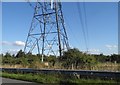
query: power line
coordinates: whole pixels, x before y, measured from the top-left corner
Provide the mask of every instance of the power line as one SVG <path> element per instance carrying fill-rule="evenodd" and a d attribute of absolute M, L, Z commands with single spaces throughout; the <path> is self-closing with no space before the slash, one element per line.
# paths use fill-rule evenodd
<path fill-rule="evenodd" d="M 79 1 L 77 4 L 77 5 L 79 18 L 81 23 L 82 30 L 85 42 L 86 48 L 87 52 L 88 50 L 87 40 L 86 36 L 85 29 L 82 16 L 82 11 L 79 5 Z"/>
<path fill-rule="evenodd" d="M 79 44 L 80 42 L 79 42 L 77 37 L 76 34 L 74 33 L 74 30 L 71 27 L 70 25 L 69 22 L 68 22 L 69 20 L 67 20 L 67 18 L 65 18 L 65 20 L 66 21 L 65 24 L 67 24 L 67 27 L 68 29 L 67 29 L 70 32 L 70 34 L 73 34 L 69 36 L 71 36 L 74 37 L 74 40 L 71 41 L 75 41 L 76 44 Z M 73 35 L 73 36 L 72 35 Z"/>
<path fill-rule="evenodd" d="M 88 30 L 88 26 L 87 22 L 88 24 L 87 20 L 87 16 L 86 9 L 86 5 L 84 1 L 83 3 L 84 14 L 85 16 L 84 15 L 85 21 L 85 25 L 86 31 L 87 43 L 87 47 L 88 45 L 87 52 L 89 49 L 89 35 Z"/>

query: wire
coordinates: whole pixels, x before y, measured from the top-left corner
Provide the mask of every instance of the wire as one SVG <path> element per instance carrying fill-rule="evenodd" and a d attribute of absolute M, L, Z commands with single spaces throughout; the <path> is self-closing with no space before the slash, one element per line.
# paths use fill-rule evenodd
<path fill-rule="evenodd" d="M 86 36 L 85 29 L 82 16 L 82 11 L 79 5 L 79 1 L 77 4 L 77 5 L 79 18 L 81 23 L 82 30 L 85 42 L 86 48 L 87 52 L 88 50 L 87 40 Z"/>
<path fill-rule="evenodd" d="M 75 37 L 74 38 L 73 42 L 74 40 L 76 44 L 80 43 L 78 40 L 77 35 L 76 37 L 76 33 L 74 33 L 74 31 L 70 26 L 69 22 L 68 21 L 70 20 L 66 20 L 68 19 L 64 17 L 66 22 L 65 21 L 65 26 L 67 23 L 68 32 L 69 30 L 70 34 L 73 34 L 70 36 Z M 72 35 L 73 35 L 74 36 L 72 36 Z"/>
<path fill-rule="evenodd" d="M 85 16 L 85 24 L 86 32 L 87 42 L 87 47 L 88 45 L 87 49 L 87 53 L 89 49 L 89 38 L 88 27 L 87 20 L 86 7 L 85 0 L 83 3 L 84 14 Z"/>

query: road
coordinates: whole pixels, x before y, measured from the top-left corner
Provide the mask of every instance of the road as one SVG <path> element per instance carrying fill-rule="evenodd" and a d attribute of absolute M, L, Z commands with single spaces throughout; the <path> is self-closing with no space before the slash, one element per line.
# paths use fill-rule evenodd
<path fill-rule="evenodd" d="M 2 83 L 32 83 L 30 82 L 24 81 L 12 79 L 4 78 L 2 78 Z M 1 79 L 1 78 L 0 77 L 0 79 Z"/>
<path fill-rule="evenodd" d="M 2 78 L 2 83 L 16 83 L 20 84 L 21 83 L 25 85 L 35 85 L 33 84 L 37 85 L 37 83 L 30 82 L 26 81 L 18 80 L 13 79 L 5 78 L 0 77 L 0 81 Z"/>

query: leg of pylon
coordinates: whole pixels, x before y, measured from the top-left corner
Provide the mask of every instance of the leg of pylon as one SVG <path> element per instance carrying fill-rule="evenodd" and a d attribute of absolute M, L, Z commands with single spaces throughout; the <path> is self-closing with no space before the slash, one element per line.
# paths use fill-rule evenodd
<path fill-rule="evenodd" d="M 43 63 L 43 56 L 45 55 L 42 55 L 41 63 L 42 61 Z"/>

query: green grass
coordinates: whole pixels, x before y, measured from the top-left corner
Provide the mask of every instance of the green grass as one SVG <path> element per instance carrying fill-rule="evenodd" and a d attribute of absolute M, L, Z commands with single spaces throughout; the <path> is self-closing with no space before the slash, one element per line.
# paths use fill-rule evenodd
<path fill-rule="evenodd" d="M 63 83 L 72 84 L 72 83 L 80 85 L 78 84 L 83 83 L 91 83 L 91 84 L 95 83 L 93 84 L 97 83 L 101 83 L 103 85 L 103 83 L 118 83 L 116 81 L 112 80 L 107 80 L 93 79 L 81 79 L 73 78 L 68 76 L 57 74 L 51 74 L 53 73 L 47 74 L 41 74 L 43 73 L 39 74 L 34 74 L 30 73 L 24 74 L 18 73 L 16 74 L 12 73 L 2 72 L 2 77 L 9 78 L 17 79 L 22 80 L 34 82 L 41 83 L 45 84 L 43 83 L 56 83 L 60 84 Z"/>

